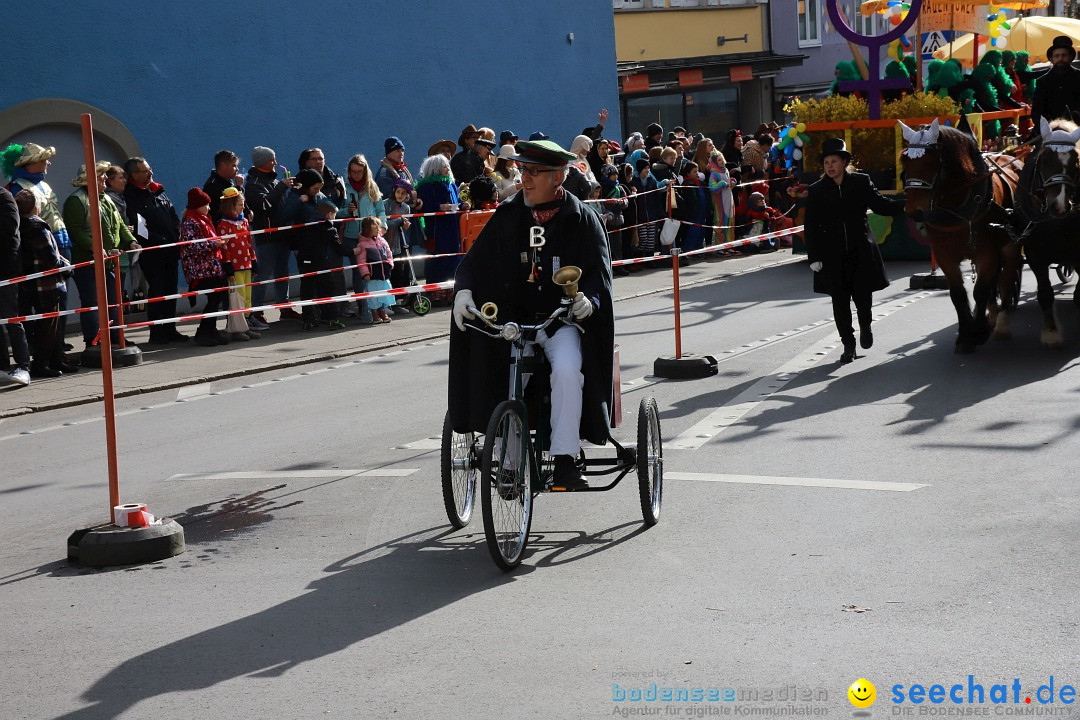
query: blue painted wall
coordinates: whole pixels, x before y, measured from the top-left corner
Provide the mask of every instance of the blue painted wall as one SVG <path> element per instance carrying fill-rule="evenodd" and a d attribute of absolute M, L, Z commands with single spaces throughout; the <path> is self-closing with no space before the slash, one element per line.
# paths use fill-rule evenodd
<path fill-rule="evenodd" d="M 180 203 L 184 189 L 204 182 L 217 149 L 232 148 L 247 168 L 253 145 L 268 145 L 294 173 L 299 152 L 309 146 L 323 147 L 330 167 L 343 174 L 348 157 L 362 151 L 373 163 L 383 156 L 383 138 L 396 133 L 406 145 L 406 159 L 417 171 L 427 147 L 440 137 L 455 140 L 465 124 L 513 130 L 523 137 L 540 128 L 565 146 L 606 107 L 610 110 L 609 127 L 619 128 L 613 13 L 609 0 L 471 0 L 467 2 L 362 0 L 190 2 L 38 0 L 5 8 L 5 26 L 49 29 L 41 34 L 10 33 L 1 53 L 7 67 L 19 67 L 0 84 L 0 108 L 43 97 L 67 97 L 94 105 L 119 118 L 133 133 L 175 202 Z"/>

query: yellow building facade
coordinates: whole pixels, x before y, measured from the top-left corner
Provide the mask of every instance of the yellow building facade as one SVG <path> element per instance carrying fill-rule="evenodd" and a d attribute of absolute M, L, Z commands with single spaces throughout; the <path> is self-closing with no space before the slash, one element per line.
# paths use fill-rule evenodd
<path fill-rule="evenodd" d="M 769 47 L 769 0 L 613 0 L 616 46 L 620 83 L 620 99 L 624 138 L 633 131 L 643 131 L 649 123 L 658 123 L 668 131 L 677 125 L 713 137 L 719 144 L 727 130 L 737 128 L 753 131 L 761 121 L 773 118 L 773 79 L 785 66 L 798 65 L 804 60 L 802 55 L 779 55 Z"/>

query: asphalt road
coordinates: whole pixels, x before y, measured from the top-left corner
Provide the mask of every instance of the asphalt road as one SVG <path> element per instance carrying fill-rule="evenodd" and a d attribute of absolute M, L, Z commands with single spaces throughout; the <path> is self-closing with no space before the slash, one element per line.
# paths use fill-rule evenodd
<path fill-rule="evenodd" d="M 437 440 L 445 407 L 446 341 L 118 401 L 123 498 L 180 520 L 186 530 L 188 552 L 162 563 L 100 571 L 70 567 L 61 559 L 68 532 L 101 519 L 107 505 L 100 405 L 15 417 L 0 423 L 0 668 L 1 718 L 600 718 L 648 712 L 668 717 L 781 713 L 851 714 L 846 688 L 861 676 L 877 685 L 876 718 L 929 706 L 891 703 L 892 686 L 965 684 L 1023 684 L 1017 709 L 1073 707 L 1023 703 L 1054 675 L 1055 689 L 1079 683 L 1077 540 L 1080 319 L 1069 301 L 1058 302 L 1067 333 L 1064 351 L 1041 349 L 1033 285 L 1025 285 L 1012 342 L 990 342 L 972 355 L 953 355 L 954 316 L 946 293 L 906 291 L 911 265 L 892 265 L 893 287 L 876 295 L 876 345 L 843 367 L 827 298 L 810 294 L 806 263 L 793 263 L 689 288 L 683 293 L 684 350 L 717 355 L 720 374 L 705 380 L 673 382 L 650 377 L 653 358 L 673 351 L 670 295 L 649 295 L 616 303 L 626 420 L 618 435 L 632 443 L 637 402 L 651 394 L 660 406 L 668 478 L 660 524 L 644 530 L 632 477 L 610 493 L 538 497 L 528 557 L 518 571 L 502 574 L 487 555 L 479 514 L 463 532 L 450 530 L 440 500 Z M 633 701 L 655 684 L 662 689 L 706 689 L 701 701 Z"/>

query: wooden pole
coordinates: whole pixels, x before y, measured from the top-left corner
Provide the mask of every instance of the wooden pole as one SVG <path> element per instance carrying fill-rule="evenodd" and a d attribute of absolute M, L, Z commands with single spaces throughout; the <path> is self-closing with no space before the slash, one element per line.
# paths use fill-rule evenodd
<path fill-rule="evenodd" d="M 81 119 L 89 205 L 89 223 L 92 236 L 99 325 L 99 336 L 105 412 L 106 442 L 109 488 L 109 512 L 110 522 L 115 522 L 113 508 L 120 504 L 118 482 L 118 465 L 116 447 L 115 403 L 112 370 L 111 337 L 100 207 L 98 177 L 96 165 L 91 114 L 82 114 Z"/>

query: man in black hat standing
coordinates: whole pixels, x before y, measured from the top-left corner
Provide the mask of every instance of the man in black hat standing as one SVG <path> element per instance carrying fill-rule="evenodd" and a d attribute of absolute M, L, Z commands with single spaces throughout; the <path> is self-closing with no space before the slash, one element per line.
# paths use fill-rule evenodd
<path fill-rule="evenodd" d="M 1080 71 L 1070 64 L 1076 59 L 1077 53 L 1069 36 L 1057 36 L 1047 51 L 1047 58 L 1052 64 L 1052 68 L 1037 79 L 1035 96 L 1031 112 L 1034 134 L 1039 135 L 1040 118 L 1044 117 L 1049 121 L 1063 117 L 1073 121 L 1069 113 L 1080 112 Z"/>
<path fill-rule="evenodd" d="M 456 275 L 449 361 L 449 414 L 454 430 L 484 432 L 493 409 L 506 397 L 510 352 L 505 341 L 465 329 L 465 320 L 474 318 L 468 309 L 491 301 L 498 306 L 497 323 L 516 322 L 532 325 L 548 317 L 560 304 L 564 292 L 551 278 L 560 267 L 577 266 L 583 270 L 571 312 L 584 329 L 584 335 L 569 325 L 555 324 L 536 339 L 551 363 L 551 452 L 555 461 L 555 487 L 571 490 L 588 487 L 576 463 L 582 438 L 599 445 L 607 442 L 611 393 L 614 330 L 610 265 L 606 235 L 599 215 L 562 187 L 569 163 L 577 158 L 551 141 L 520 141 L 514 159 L 522 166 L 522 191 L 500 205 L 462 261 Z"/>
<path fill-rule="evenodd" d="M 872 292 L 886 288 L 889 283 L 877 243 L 869 227 L 866 215 L 868 208 L 879 215 L 898 216 L 904 213 L 904 200 L 889 200 L 878 192 L 868 175 L 854 172 L 850 164 L 851 157 L 842 138 L 830 138 L 823 143 L 821 158 L 825 176 L 809 187 L 804 225 L 808 257 L 814 276 L 814 292 L 831 295 L 835 322 L 844 347 L 840 362 L 849 363 L 855 359 L 855 339 L 850 306 L 854 300 L 860 327 L 860 345 L 868 350 L 873 344 L 871 304 Z"/>

